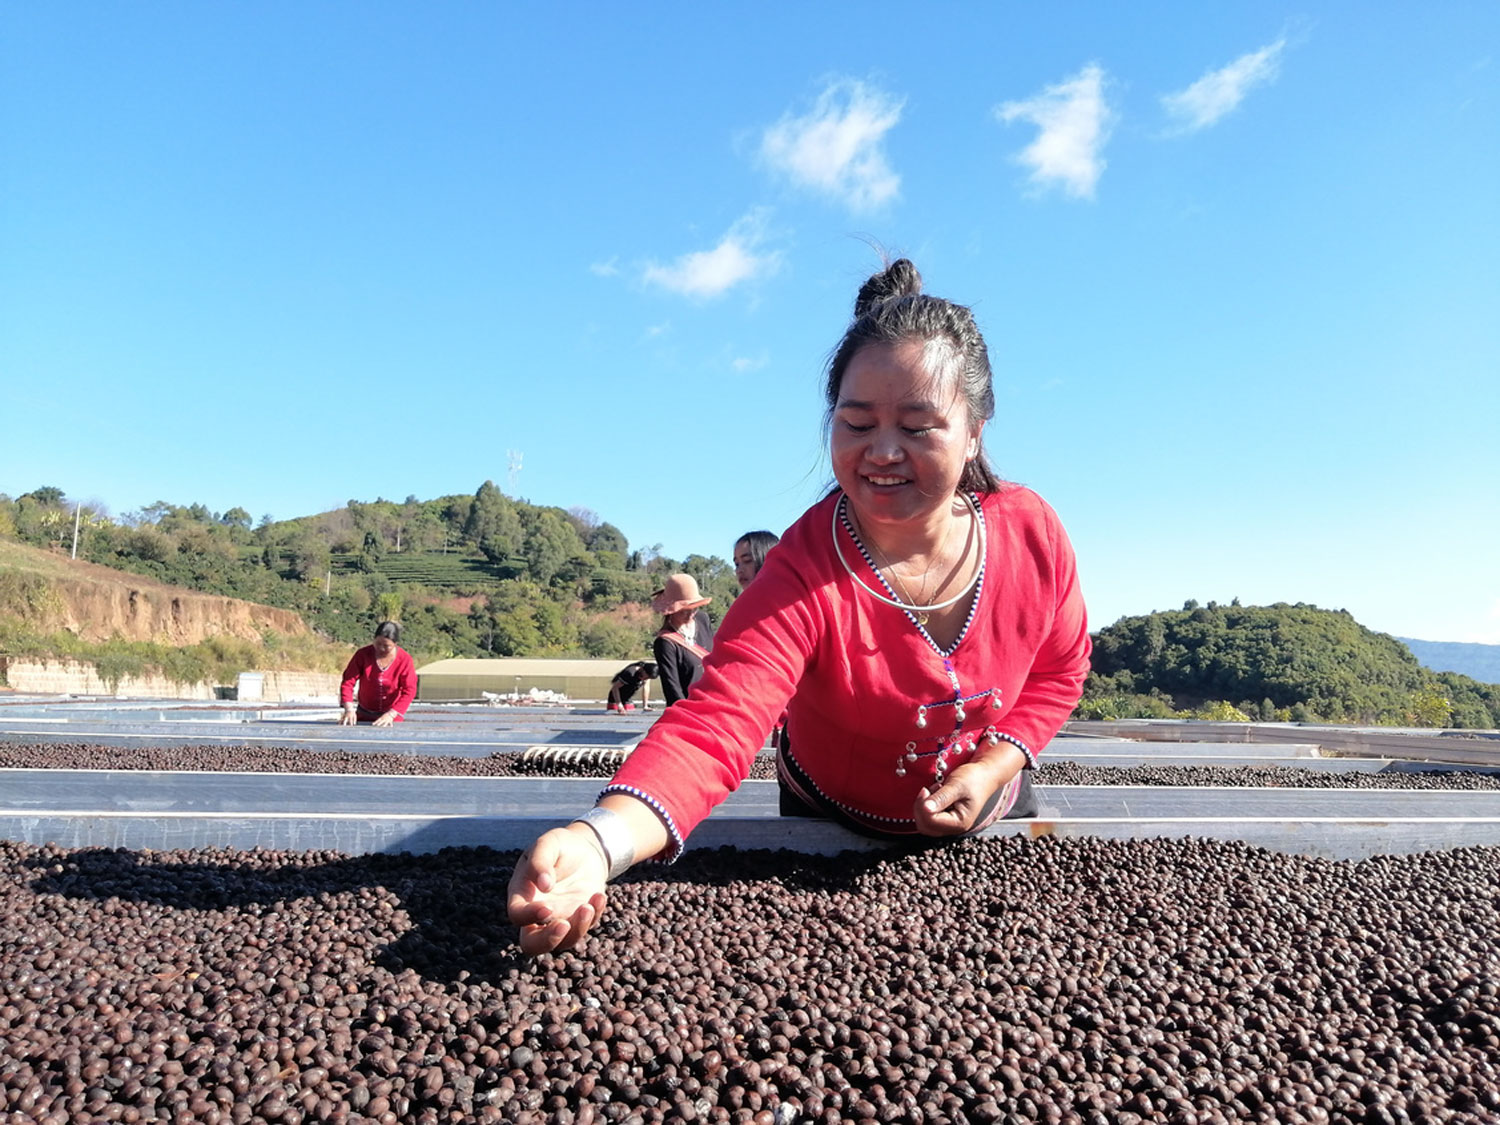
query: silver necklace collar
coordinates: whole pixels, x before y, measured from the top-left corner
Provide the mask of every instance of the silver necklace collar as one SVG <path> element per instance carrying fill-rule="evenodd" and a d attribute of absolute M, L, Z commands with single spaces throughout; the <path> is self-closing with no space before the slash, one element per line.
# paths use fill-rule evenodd
<path fill-rule="evenodd" d="M 973 514 L 979 529 L 980 565 L 976 566 L 974 574 L 965 586 L 953 596 L 941 602 L 928 605 L 916 605 L 886 596 L 873 588 L 865 582 L 847 560 L 839 540 L 838 529 L 839 519 L 848 498 L 846 493 L 841 492 L 839 499 L 834 505 L 831 527 L 835 551 L 845 570 L 857 584 L 878 601 L 910 613 L 929 613 L 952 606 L 969 594 L 977 582 L 982 571 L 986 550 L 986 532 L 985 523 L 972 498 L 966 493 L 960 493 Z M 856 543 L 860 542 L 855 534 Z"/>

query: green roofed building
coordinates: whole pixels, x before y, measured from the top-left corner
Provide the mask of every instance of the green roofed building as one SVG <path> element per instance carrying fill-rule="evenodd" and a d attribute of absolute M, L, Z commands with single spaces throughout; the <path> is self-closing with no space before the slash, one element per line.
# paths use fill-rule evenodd
<path fill-rule="evenodd" d="M 497 694 L 525 693 L 534 688 L 561 693 L 571 700 L 605 701 L 613 675 L 630 662 L 625 659 L 540 659 L 518 658 L 477 659 L 453 658 L 434 662 L 418 669 L 419 679 L 418 701 L 429 702 L 482 699 L 485 692 Z"/>

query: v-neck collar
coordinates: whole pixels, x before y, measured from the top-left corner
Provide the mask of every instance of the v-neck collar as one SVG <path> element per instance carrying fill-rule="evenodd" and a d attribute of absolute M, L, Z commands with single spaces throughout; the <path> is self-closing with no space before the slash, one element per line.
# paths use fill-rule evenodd
<path fill-rule="evenodd" d="M 951 657 L 968 634 L 983 593 L 987 564 L 987 550 L 981 557 L 971 605 L 962 627 L 951 645 L 946 650 L 939 645 L 910 609 L 902 609 L 904 614 L 937 655 L 945 659 Z M 848 493 L 841 493 L 836 503 L 840 522 L 877 580 L 894 602 L 901 603 L 901 599 L 887 581 L 854 528 L 847 509 Z M 977 495 L 970 494 L 976 515 L 981 521 L 985 518 Z"/>

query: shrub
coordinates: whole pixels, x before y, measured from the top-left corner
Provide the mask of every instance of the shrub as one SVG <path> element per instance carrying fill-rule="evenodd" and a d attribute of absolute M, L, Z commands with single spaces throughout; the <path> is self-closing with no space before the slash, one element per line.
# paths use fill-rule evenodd
<path fill-rule="evenodd" d="M 1243 711 L 1234 705 L 1222 700 L 1216 700 L 1208 703 L 1193 713 L 1192 717 L 1200 720 L 1222 722 L 1251 722 L 1250 717 Z"/>

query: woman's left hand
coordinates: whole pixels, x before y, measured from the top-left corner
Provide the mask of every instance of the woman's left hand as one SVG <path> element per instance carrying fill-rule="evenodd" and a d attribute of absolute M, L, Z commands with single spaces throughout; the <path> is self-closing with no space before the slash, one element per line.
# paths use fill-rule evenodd
<path fill-rule="evenodd" d="M 395 719 L 395 712 L 389 711 L 374 719 L 371 725 L 375 727 L 388 727 L 393 726 Z"/>
<path fill-rule="evenodd" d="M 1017 748 L 1007 747 L 983 758 L 961 764 L 951 771 L 942 785 L 933 790 L 923 787 L 913 807 L 917 830 L 927 836 L 958 836 L 972 829 L 982 812 L 997 792 L 1014 777 L 1024 765 L 1025 759 Z"/>

